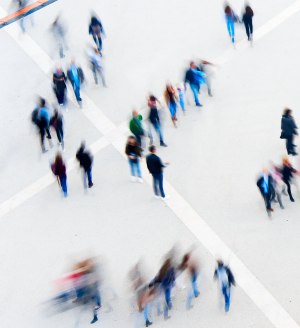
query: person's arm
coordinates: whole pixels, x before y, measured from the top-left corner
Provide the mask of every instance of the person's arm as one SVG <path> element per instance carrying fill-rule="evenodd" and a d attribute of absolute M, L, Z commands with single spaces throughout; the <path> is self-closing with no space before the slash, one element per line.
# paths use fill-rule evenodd
<path fill-rule="evenodd" d="M 170 163 L 169 161 L 164 163 L 163 164 L 162 160 L 158 157 L 160 165 L 160 167 L 165 167 L 171 164 Z"/>

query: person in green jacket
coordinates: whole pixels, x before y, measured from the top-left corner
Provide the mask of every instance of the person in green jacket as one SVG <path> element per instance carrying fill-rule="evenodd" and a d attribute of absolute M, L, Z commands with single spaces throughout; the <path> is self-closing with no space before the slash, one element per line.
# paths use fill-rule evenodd
<path fill-rule="evenodd" d="M 143 135 L 144 137 L 144 130 L 141 122 L 143 118 L 142 117 L 142 116 L 138 114 L 138 112 L 134 109 L 132 112 L 132 118 L 129 123 L 129 128 L 136 138 L 136 139 L 140 146 L 141 146 L 141 139 Z"/>

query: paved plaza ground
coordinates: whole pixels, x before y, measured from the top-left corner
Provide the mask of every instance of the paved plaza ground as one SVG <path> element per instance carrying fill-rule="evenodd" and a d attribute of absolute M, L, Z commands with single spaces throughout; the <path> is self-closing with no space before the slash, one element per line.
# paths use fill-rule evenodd
<path fill-rule="evenodd" d="M 196 255 L 202 267 L 199 279 L 200 297 L 193 300 L 194 308 L 187 312 L 185 308 L 187 289 L 176 293 L 170 321 L 165 321 L 154 313 L 151 319 L 156 327 L 221 327 L 293 328 L 300 326 L 299 265 L 300 198 L 294 188 L 295 204 L 283 195 L 284 211 L 275 203 L 273 219 L 269 220 L 256 184 L 263 165 L 271 160 L 279 164 L 286 151 L 284 141 L 279 138 L 282 111 L 285 106 L 293 108 L 296 123 L 300 124 L 299 99 L 299 36 L 300 2 L 291 0 L 251 0 L 254 13 L 254 47 L 247 46 L 244 25 L 236 26 L 236 50 L 232 47 L 222 13 L 223 1 L 187 0 L 121 0 L 99 1 L 60 0 L 34 13 L 35 26 L 31 26 L 30 19 L 25 23 L 26 32 L 23 36 L 18 21 L 0 30 L 1 59 L 0 64 L 1 99 L 0 104 L 1 147 L 0 152 L 0 326 L 4 328 L 90 327 L 92 309 L 78 307 L 51 317 L 40 303 L 54 294 L 51 282 L 67 272 L 74 262 L 90 255 L 100 255 L 107 265 L 102 297 L 103 304 L 96 327 L 134 327 L 136 312 L 129 289 L 128 271 L 142 257 L 149 280 L 155 276 L 165 255 L 176 242 L 182 252 L 193 245 L 197 246 Z M 144 184 L 131 183 L 128 163 L 124 157 L 127 121 L 134 106 L 145 114 L 147 92 L 161 97 L 166 81 L 181 82 L 190 60 L 197 57 L 218 63 L 213 79 L 213 97 L 208 97 L 205 85 L 200 94 L 201 108 L 195 107 L 189 90 L 186 117 L 179 112 L 177 130 L 173 127 L 168 109 L 164 108 L 160 111 L 166 148 L 158 147 L 158 156 L 172 164 L 164 171 L 166 193 L 172 197 L 165 202 L 154 199 L 149 173 L 143 165 Z M 66 71 L 73 55 L 85 72 L 88 83 L 83 90 L 83 109 L 79 108 L 70 89 L 69 112 L 64 112 L 66 152 L 62 154 L 69 164 L 67 198 L 63 198 L 55 180 L 51 175 L 49 165 L 58 149 L 56 145 L 46 154 L 41 154 L 38 136 L 29 119 L 38 95 L 45 97 L 49 104 L 55 103 L 51 82 L 52 66 L 58 61 Z M 107 34 L 103 47 L 107 89 L 95 84 L 85 54 L 86 44 L 94 40 L 87 34 L 91 8 L 99 15 Z M 226 314 L 220 304 L 218 284 L 212 280 L 217 256 L 230 263 L 238 284 L 233 290 L 230 312 Z M 94 150 L 93 188 L 84 192 L 80 167 L 72 160 L 83 139 Z M 58 59 L 58 47 L 48 29 L 59 11 L 66 23 L 69 48 L 64 59 Z M 9 9 L 9 0 L 0 0 L 1 18 Z M 107 312 L 112 292 L 104 286 L 110 286 L 119 296 L 110 303 L 114 310 Z M 239 15 L 244 2 L 233 0 L 233 6 Z M 291 162 L 299 169 L 299 157 L 293 157 Z M 155 134 L 154 143 L 158 146 L 159 142 Z"/>

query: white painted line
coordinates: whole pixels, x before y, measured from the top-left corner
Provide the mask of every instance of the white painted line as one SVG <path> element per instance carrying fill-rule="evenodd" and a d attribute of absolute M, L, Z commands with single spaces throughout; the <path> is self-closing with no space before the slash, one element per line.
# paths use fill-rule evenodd
<path fill-rule="evenodd" d="M 276 328 L 300 328 L 297 324 L 285 310 L 268 291 L 236 256 L 230 249 L 172 186 L 167 180 L 164 180 L 164 184 L 171 198 L 165 202 L 175 214 L 215 258 L 220 255 L 224 258 L 231 258 L 230 262 L 238 284 Z M 87 96 L 82 93 L 85 106 L 83 113 L 97 128 L 104 136 L 90 146 L 91 150 L 95 154 L 111 143 L 119 152 L 126 159 L 124 151 L 126 138 L 124 134 L 128 132 L 128 124 L 126 121 L 117 128 L 105 115 Z M 47 75 L 51 74 L 54 63 L 48 55 L 26 34 L 20 38 L 21 30 L 17 24 L 12 24 L 4 28 L 7 32 Z M 49 173 L 5 202 L 0 205 L 0 218 L 4 215 L 24 202 L 55 181 L 52 173 Z M 256 41 L 265 35 L 300 9 L 300 0 L 298 0 L 286 9 L 254 32 L 254 40 Z M 214 61 L 215 64 L 223 65 L 228 61 L 239 51 L 243 50 L 249 46 L 249 43 L 244 39 L 236 44 L 236 49 L 228 50 Z M 144 161 L 142 168 L 144 180 L 152 187 L 152 177 L 147 171 L 146 166 Z M 74 168 L 77 162 L 73 156 L 68 162 L 68 172 Z M 0 15 L 6 16 L 6 12 L 0 7 Z"/>

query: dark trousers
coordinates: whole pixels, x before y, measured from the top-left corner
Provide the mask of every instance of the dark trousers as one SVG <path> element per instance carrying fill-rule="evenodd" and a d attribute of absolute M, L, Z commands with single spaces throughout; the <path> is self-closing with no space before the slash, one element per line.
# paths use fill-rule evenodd
<path fill-rule="evenodd" d="M 264 193 L 263 196 L 265 203 L 267 211 L 269 211 L 271 208 L 271 204 L 270 197 L 269 193 L 265 194 L 267 193 Z"/>
<path fill-rule="evenodd" d="M 93 38 L 99 51 L 103 50 L 102 49 L 102 40 L 101 36 L 99 36 L 95 34 L 94 33 Z"/>
<path fill-rule="evenodd" d="M 284 180 L 284 182 L 287 186 L 288 196 L 289 194 L 290 199 L 293 198 L 291 191 L 291 187 L 289 181 L 284 179 L 283 182 Z"/>
<path fill-rule="evenodd" d="M 291 136 L 287 136 L 286 141 L 286 145 L 287 153 L 289 154 L 294 153 L 293 139 L 293 135 L 289 135 Z"/>
<path fill-rule="evenodd" d="M 247 37 L 248 35 L 248 40 L 250 40 L 250 36 L 252 35 L 253 31 L 252 19 L 250 20 L 245 20 L 244 23 L 246 31 Z"/>
<path fill-rule="evenodd" d="M 153 178 L 153 186 L 155 195 L 157 196 L 159 195 L 157 185 L 158 183 L 160 191 L 162 197 L 166 197 L 165 196 L 163 188 L 163 174 L 161 173 L 157 174 L 152 174 Z"/>

